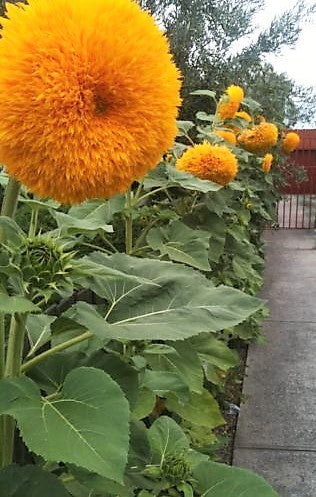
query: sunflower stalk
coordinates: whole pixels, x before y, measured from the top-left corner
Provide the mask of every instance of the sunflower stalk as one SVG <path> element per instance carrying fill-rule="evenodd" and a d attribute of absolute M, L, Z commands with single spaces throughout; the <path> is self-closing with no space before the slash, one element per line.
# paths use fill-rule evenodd
<path fill-rule="evenodd" d="M 12 316 L 9 337 L 7 354 L 5 357 L 5 315 L 2 313 L 0 317 L 0 377 L 9 376 L 19 376 L 22 359 L 22 352 L 24 340 L 26 315 L 18 315 Z M 11 417 L 7 416 L 0 416 L 0 462 L 2 467 L 11 463 L 13 458 L 15 423 Z M 14 218 L 18 202 L 18 198 L 20 189 L 20 183 L 13 178 L 10 178 L 6 188 L 1 210 L 1 215 Z M 6 242 L 4 233 L 0 229 L 0 243 Z"/>
<path fill-rule="evenodd" d="M 18 202 L 18 197 L 20 189 L 20 183 L 15 180 L 14 178 L 10 178 L 8 184 L 6 188 L 4 197 L 1 211 L 1 215 L 10 217 L 14 218 Z"/>
<path fill-rule="evenodd" d="M 21 372 L 22 357 L 25 333 L 25 325 L 27 314 L 15 314 L 11 319 L 7 352 L 5 367 L 4 376 L 9 378 L 19 376 Z M 15 423 L 14 419 L 9 416 L 4 416 L 2 419 L 2 431 L 3 439 L 1 440 L 2 452 L 2 465 L 5 466 L 9 465 L 13 462 L 14 448 Z"/>

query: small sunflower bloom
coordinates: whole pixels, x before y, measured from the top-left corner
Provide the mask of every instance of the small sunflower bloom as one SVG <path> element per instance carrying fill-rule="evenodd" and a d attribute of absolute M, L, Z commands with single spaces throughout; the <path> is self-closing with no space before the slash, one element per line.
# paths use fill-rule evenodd
<path fill-rule="evenodd" d="M 231 131 L 221 130 L 214 130 L 213 133 L 227 141 L 231 144 L 231 145 L 236 146 L 237 140 L 235 133 Z"/>
<path fill-rule="evenodd" d="M 283 140 L 282 147 L 282 151 L 286 153 L 290 153 L 296 150 L 300 143 L 300 137 L 297 133 L 293 132 L 288 132 L 285 136 Z"/>
<path fill-rule="evenodd" d="M 41 197 L 51 197 L 62 203 L 69 204 L 79 203 L 90 198 L 108 198 L 127 189 L 133 181 L 144 176 L 170 147 L 177 133 L 176 120 L 180 86 L 178 69 L 174 65 L 167 40 L 150 15 L 142 10 L 134 0 L 29 0 L 27 5 L 7 5 L 7 18 L 3 18 L 0 45 L 0 163 L 4 164 L 8 174 L 27 186 L 29 190 Z"/>
<path fill-rule="evenodd" d="M 263 152 L 276 145 L 278 138 L 278 129 L 274 124 L 266 122 L 262 122 L 251 129 L 246 129 L 239 135 L 238 140 L 241 146 L 247 150 L 251 152 Z"/>
<path fill-rule="evenodd" d="M 225 120 L 226 119 L 230 119 L 234 118 L 236 113 L 239 109 L 240 105 L 244 98 L 244 91 L 240 86 L 232 85 L 227 88 L 224 96 L 221 99 L 218 105 L 217 112 L 221 119 Z"/>
<path fill-rule="evenodd" d="M 251 117 L 248 113 L 244 111 L 240 111 L 235 114 L 235 117 L 240 118 L 245 120 L 249 123 L 253 122 Z"/>
<path fill-rule="evenodd" d="M 273 160 L 273 156 L 271 153 L 267 153 L 263 158 L 262 165 L 262 169 L 264 173 L 268 173 L 270 171 Z"/>
<path fill-rule="evenodd" d="M 224 186 L 234 179 L 238 171 L 238 164 L 236 156 L 225 146 L 213 145 L 207 142 L 188 148 L 184 153 L 181 158 L 177 160 L 176 167 L 178 170 L 187 172 L 202 179 L 211 181 Z"/>

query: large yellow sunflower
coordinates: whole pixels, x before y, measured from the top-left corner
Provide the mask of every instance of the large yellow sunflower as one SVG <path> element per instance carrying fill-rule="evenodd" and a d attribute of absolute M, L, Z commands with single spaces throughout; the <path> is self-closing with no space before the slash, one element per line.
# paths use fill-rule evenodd
<path fill-rule="evenodd" d="M 244 91 L 240 86 L 232 85 L 227 88 L 225 93 L 218 104 L 217 113 L 222 119 L 230 119 L 235 117 L 236 112 L 237 112 L 244 97 Z"/>
<path fill-rule="evenodd" d="M 283 152 L 288 153 L 290 153 L 297 149 L 300 143 L 300 137 L 297 133 L 293 132 L 288 132 L 285 136 L 283 140 L 282 147 Z"/>
<path fill-rule="evenodd" d="M 276 145 L 278 137 L 278 129 L 274 124 L 266 122 L 262 122 L 251 129 L 246 129 L 239 135 L 238 140 L 242 147 L 249 151 L 254 152 L 261 152 L 266 150 Z"/>
<path fill-rule="evenodd" d="M 209 180 L 224 186 L 234 179 L 238 171 L 238 164 L 236 156 L 225 146 L 212 145 L 205 141 L 204 143 L 196 145 L 187 149 L 180 159 L 178 159 L 176 166 L 178 170 L 185 171 L 205 180 Z"/>
<path fill-rule="evenodd" d="M 8 173 L 23 183 L 33 192 L 43 197 L 52 197 L 63 203 L 77 203 L 89 198 L 105 198 L 126 190 L 134 180 L 143 176 L 150 168 L 154 167 L 161 156 L 171 145 L 176 134 L 176 117 L 179 104 L 179 74 L 172 60 L 167 40 L 155 24 L 153 18 L 131 0 L 30 0 L 26 6 L 8 5 L 8 19 L 2 19 L 3 28 L 0 43 L 0 162 L 4 164 Z"/>

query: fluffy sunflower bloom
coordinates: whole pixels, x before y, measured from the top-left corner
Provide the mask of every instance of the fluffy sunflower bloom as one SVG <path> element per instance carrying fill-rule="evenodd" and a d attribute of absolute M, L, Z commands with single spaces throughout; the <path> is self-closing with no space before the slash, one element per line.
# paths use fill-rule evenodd
<path fill-rule="evenodd" d="M 221 130 L 214 130 L 213 133 L 222 138 L 230 143 L 234 146 L 236 145 L 237 141 L 236 135 L 231 131 Z"/>
<path fill-rule="evenodd" d="M 276 145 L 278 137 L 278 129 L 274 124 L 266 122 L 262 122 L 251 129 L 246 129 L 239 135 L 238 140 L 242 147 L 251 152 L 262 152 Z"/>
<path fill-rule="evenodd" d="M 237 117 L 241 118 L 245 120 L 249 123 L 253 122 L 251 117 L 248 113 L 244 111 L 240 111 L 235 114 L 235 117 Z"/>
<path fill-rule="evenodd" d="M 212 145 L 208 142 L 204 142 L 186 150 L 182 157 L 177 161 L 176 166 L 178 170 L 187 172 L 202 179 L 214 182 L 224 186 L 234 179 L 238 171 L 238 164 L 237 159 L 233 153 L 225 146 Z"/>
<path fill-rule="evenodd" d="M 263 158 L 262 165 L 262 169 L 264 173 L 268 173 L 270 171 L 273 160 L 273 156 L 271 153 L 267 153 Z"/>
<path fill-rule="evenodd" d="M 244 97 L 244 91 L 240 86 L 232 85 L 227 88 L 225 95 L 221 99 L 218 105 L 217 114 L 223 119 L 230 119 L 235 117 L 236 112 L 237 112 Z"/>
<path fill-rule="evenodd" d="M 297 133 L 293 132 L 288 132 L 285 136 L 283 140 L 282 147 L 283 152 L 288 153 L 290 153 L 297 149 L 299 145 L 300 141 L 300 137 Z"/>
<path fill-rule="evenodd" d="M 149 14 L 142 11 L 135 1 L 127 0 L 29 0 L 27 5 L 8 5 L 8 19 L 0 20 L 3 27 L 0 43 L 0 163 L 4 163 L 8 173 L 24 184 L 33 192 L 42 197 L 50 197 L 67 204 L 78 203 L 89 198 L 107 198 L 126 190 L 133 181 L 145 175 L 149 168 L 154 167 L 164 152 L 171 146 L 176 135 L 176 119 L 180 88 L 179 75 L 170 55 L 168 42 Z"/>

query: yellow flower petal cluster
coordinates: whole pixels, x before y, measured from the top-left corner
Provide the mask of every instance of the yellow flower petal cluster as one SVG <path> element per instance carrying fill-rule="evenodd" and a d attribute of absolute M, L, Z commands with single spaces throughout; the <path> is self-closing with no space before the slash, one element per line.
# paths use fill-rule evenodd
<path fill-rule="evenodd" d="M 63 203 L 77 203 L 89 198 L 105 198 L 126 190 L 134 180 L 145 175 L 149 168 L 154 167 L 164 152 L 172 145 L 176 132 L 176 119 L 180 88 L 179 73 L 172 60 L 166 38 L 156 25 L 152 17 L 131 0 L 29 0 L 27 5 L 8 5 L 8 19 L 3 19 L 0 44 L 0 163 L 4 163 L 8 173 L 24 184 L 33 192 L 43 197 L 51 197 Z"/>
<path fill-rule="evenodd" d="M 207 142 L 188 148 L 176 164 L 176 168 L 181 171 L 186 171 L 200 178 L 200 179 L 209 180 L 224 186 L 234 179 L 238 171 L 238 164 L 236 156 L 225 146 L 212 145 Z"/>
<path fill-rule="evenodd" d="M 271 153 L 267 153 L 263 158 L 262 165 L 262 169 L 264 173 L 268 173 L 270 171 L 273 160 L 273 156 Z"/>
<path fill-rule="evenodd" d="M 214 130 L 213 133 L 222 138 L 230 143 L 235 146 L 237 142 L 237 140 L 236 136 L 232 131 L 220 130 Z"/>
<path fill-rule="evenodd" d="M 297 133 L 293 132 L 288 132 L 285 136 L 283 140 L 282 147 L 283 152 L 288 153 L 290 153 L 297 149 L 299 145 L 300 141 L 300 137 Z"/>
<path fill-rule="evenodd" d="M 240 86 L 232 85 L 227 88 L 226 93 L 223 98 L 219 102 L 217 110 L 217 114 L 223 119 L 230 119 L 235 117 L 236 112 L 237 112 L 244 97 L 244 91 Z"/>
<path fill-rule="evenodd" d="M 277 144 L 278 135 L 278 129 L 274 124 L 266 122 L 262 122 L 251 129 L 246 129 L 239 135 L 238 140 L 241 146 L 247 150 L 251 152 L 261 152 L 266 150 Z"/>
<path fill-rule="evenodd" d="M 235 117 L 237 117 L 241 118 L 245 120 L 249 123 L 253 122 L 251 117 L 248 113 L 244 111 L 240 111 L 235 114 Z"/>

